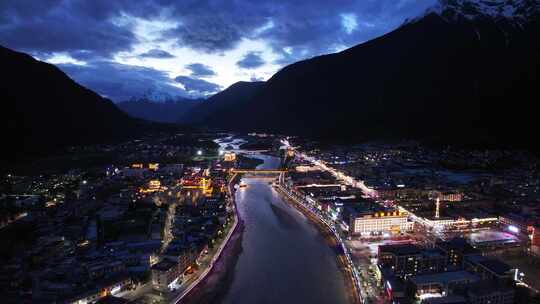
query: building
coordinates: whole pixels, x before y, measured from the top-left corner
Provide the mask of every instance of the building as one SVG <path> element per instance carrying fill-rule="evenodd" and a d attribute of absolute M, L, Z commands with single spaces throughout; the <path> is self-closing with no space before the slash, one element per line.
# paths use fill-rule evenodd
<path fill-rule="evenodd" d="M 475 273 L 479 276 L 484 280 L 494 280 L 500 282 L 510 282 L 514 280 L 517 275 L 518 270 L 499 260 L 495 259 L 491 259 L 487 257 L 483 256 L 471 256 L 466 259 L 465 264 L 465 268 L 470 271 Z"/>
<path fill-rule="evenodd" d="M 183 274 L 179 270 L 178 263 L 169 259 L 164 259 L 151 267 L 152 280 L 152 284 L 153 288 L 159 291 L 168 291 L 173 289 L 178 280 L 180 275 Z"/>
<path fill-rule="evenodd" d="M 378 259 L 379 267 L 389 269 L 391 273 L 398 277 L 405 277 L 414 275 L 418 273 L 421 256 L 421 248 L 415 245 L 409 244 L 401 244 L 399 245 L 387 245 L 379 246 Z"/>
<path fill-rule="evenodd" d="M 160 180 L 154 179 L 156 180 L 150 180 L 148 183 L 147 187 L 143 188 L 142 187 L 139 191 L 142 193 L 151 193 L 166 190 L 166 187 L 162 187 Z"/>
<path fill-rule="evenodd" d="M 163 256 L 172 261 L 176 262 L 180 273 L 183 273 L 186 269 L 194 264 L 196 260 L 200 253 L 200 251 L 197 251 L 193 246 L 189 246 L 185 244 L 177 244 L 172 241 L 169 246 L 164 252 Z"/>
<path fill-rule="evenodd" d="M 382 211 L 380 212 L 375 212 L 371 214 L 359 214 L 350 218 L 350 222 L 349 227 L 351 227 L 350 231 L 352 235 L 368 235 L 388 233 L 397 233 L 409 231 L 413 229 L 414 222 L 409 221 L 406 213 L 398 211 L 394 211 L 388 212 Z"/>
<path fill-rule="evenodd" d="M 515 296 L 515 289 L 511 285 L 505 284 L 495 281 L 482 281 L 468 286 L 468 303 L 473 304 L 513 304 Z"/>
<path fill-rule="evenodd" d="M 443 192 L 435 191 L 435 192 L 433 196 L 441 201 L 450 202 L 459 202 L 463 200 L 463 193 L 455 191 L 449 191 Z"/>
<path fill-rule="evenodd" d="M 387 245 L 379 246 L 378 261 L 379 267 L 387 269 L 394 275 L 398 277 L 403 278 L 423 273 L 429 273 L 445 271 L 447 267 L 447 259 L 443 252 L 437 249 L 423 249 L 416 245 L 410 244 L 400 244 L 398 245 Z"/>
<path fill-rule="evenodd" d="M 534 234 L 536 222 L 534 218 L 529 216 L 518 214 L 508 214 L 500 217 L 500 224 L 502 229 L 510 232 L 516 235 L 521 235 L 532 239 Z"/>
<path fill-rule="evenodd" d="M 479 281 L 479 277 L 467 271 L 454 271 L 450 272 L 446 272 L 427 274 L 414 276 L 409 279 L 411 286 L 416 298 L 422 299 L 437 297 L 443 297 L 452 294 L 455 288 L 471 283 Z"/>
<path fill-rule="evenodd" d="M 224 155 L 224 161 L 228 162 L 232 162 L 236 160 L 236 154 L 231 152 L 225 152 Z"/>
<path fill-rule="evenodd" d="M 458 269 L 462 268 L 466 257 L 471 256 L 479 255 L 481 253 L 474 248 L 463 238 L 455 238 L 448 241 L 441 241 L 436 243 L 435 247 L 443 252 L 446 256 L 448 265 L 452 266 Z"/>

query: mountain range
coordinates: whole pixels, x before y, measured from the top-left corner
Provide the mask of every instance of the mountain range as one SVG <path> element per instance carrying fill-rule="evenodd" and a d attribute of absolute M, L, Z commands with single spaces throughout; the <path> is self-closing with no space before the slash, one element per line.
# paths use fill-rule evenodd
<path fill-rule="evenodd" d="M 194 122 L 212 127 L 248 131 L 268 131 L 354 141 L 389 138 L 421 138 L 450 143 L 460 143 L 529 146 L 536 127 L 535 103 L 539 100 L 540 29 L 539 24 L 539 2 L 535 0 L 443 0 L 420 17 L 409 20 L 392 32 L 339 53 L 321 56 L 291 64 L 277 73 L 266 82 L 253 87 L 244 84 L 234 85 L 209 99 L 203 111 L 203 105 L 192 110 L 204 112 L 194 116 Z M 235 102 L 223 105 L 235 95 Z"/>
<path fill-rule="evenodd" d="M 392 32 L 339 53 L 315 57 L 286 66 L 265 82 L 239 82 L 204 101 L 182 101 L 158 104 L 146 100 L 130 101 L 119 105 L 130 115 L 121 110 L 109 100 L 78 84 L 53 65 L 36 60 L 28 55 L 0 47 L 0 96 L 2 100 L 0 117 L 5 149 L 11 156 L 2 160 L 18 159 L 23 154 L 44 153 L 67 145 L 97 143 L 136 136 L 149 130 L 170 127 L 134 118 L 130 116 L 159 121 L 176 121 L 215 128 L 242 131 L 266 131 L 336 140 L 360 141 L 374 139 L 412 138 L 433 140 L 438 142 L 529 147 L 535 145 L 537 112 L 535 105 L 539 101 L 540 39 L 540 2 L 536 0 L 441 0 L 439 4 L 420 16 L 409 20 Z"/>
<path fill-rule="evenodd" d="M 180 116 L 178 122 L 190 124 L 210 126 L 213 127 L 228 127 L 234 125 L 226 120 L 226 117 L 235 117 L 239 111 L 242 112 L 242 107 L 249 103 L 261 89 L 265 86 L 265 82 L 249 82 L 239 81 L 221 92 L 214 95 L 209 98 Z"/>
<path fill-rule="evenodd" d="M 2 72 L 0 78 L 0 95 L 1 103 L 0 126 L 4 133 L 3 142 L 2 161 L 15 162 L 29 156 L 44 155 L 67 145 L 102 143 L 139 135 L 146 131 L 166 129 L 170 126 L 159 125 L 133 118 L 122 111 L 109 100 L 82 86 L 71 79 L 56 66 L 36 60 L 29 55 L 11 50 L 0 46 L 0 64 Z"/>
<path fill-rule="evenodd" d="M 173 123 L 178 122 L 185 123 L 185 120 L 181 117 L 190 110 L 203 102 L 203 99 L 191 99 L 178 97 L 180 98 L 158 101 L 148 98 L 131 99 L 131 100 L 120 102 L 116 104 L 119 108 L 128 114 L 133 117 L 144 119 L 150 121 L 169 123 Z"/>

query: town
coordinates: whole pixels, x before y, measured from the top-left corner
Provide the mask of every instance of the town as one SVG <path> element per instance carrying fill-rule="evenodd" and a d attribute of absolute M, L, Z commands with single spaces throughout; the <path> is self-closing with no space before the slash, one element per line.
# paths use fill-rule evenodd
<path fill-rule="evenodd" d="M 540 228 L 538 163 L 534 157 L 524 152 L 495 150 L 473 151 L 450 147 L 442 151 L 410 142 L 343 146 L 329 146 L 296 137 L 252 133 L 248 135 L 214 134 L 178 135 L 136 140 L 117 145 L 86 147 L 85 151 L 107 153 L 107 166 L 79 162 L 80 166 L 34 175 L 8 174 L 3 177 L 0 203 L 7 212 L 2 215 L 0 232 L 6 244 L 1 251 L 4 262 L 0 270 L 1 297 L 8 302 L 68 303 L 190 303 L 190 297 L 204 288 L 216 265 L 227 259 L 226 251 L 237 235 L 242 233 L 243 220 L 239 216 L 235 192 L 250 191 L 251 185 L 243 180 L 262 178 L 270 181 L 273 191 L 308 218 L 329 241 L 345 279 L 352 303 L 515 303 L 534 302 L 540 287 Z M 278 161 L 274 168 L 258 169 L 265 155 Z"/>

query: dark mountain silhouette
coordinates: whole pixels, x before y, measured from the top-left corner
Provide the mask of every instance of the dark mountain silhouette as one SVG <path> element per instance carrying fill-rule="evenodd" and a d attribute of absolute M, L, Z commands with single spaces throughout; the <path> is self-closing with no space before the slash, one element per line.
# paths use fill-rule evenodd
<path fill-rule="evenodd" d="M 145 99 L 134 99 L 122 102 L 116 104 L 119 108 L 131 116 L 151 121 L 170 123 L 174 123 L 179 121 L 180 117 L 193 108 L 200 104 L 205 100 L 201 99 L 178 98 L 174 100 L 156 101 Z"/>
<path fill-rule="evenodd" d="M 39 61 L 26 54 L 13 51 L 0 46 L 0 64 L 1 68 L 0 89 L 1 108 L 0 121 L 3 132 L 3 161 L 10 162 L 18 161 L 26 157 L 46 154 L 54 150 L 70 145 L 97 143 L 102 143 L 135 135 L 150 129 L 163 127 L 130 117 L 119 109 L 109 100 L 78 84 L 53 65 Z"/>
<path fill-rule="evenodd" d="M 210 97 L 199 105 L 193 108 L 182 115 L 179 121 L 199 125 L 203 124 L 214 127 L 217 126 L 228 126 L 227 118 L 238 112 L 243 112 L 243 110 L 238 108 L 250 102 L 253 97 L 264 87 L 265 82 L 245 82 L 241 81 L 235 83 L 224 90 Z M 215 121 L 219 123 L 216 124 L 212 123 Z"/>
<path fill-rule="evenodd" d="M 530 146 L 536 127 L 534 106 L 539 100 L 540 33 L 537 1 L 498 1 L 503 5 L 518 3 L 513 16 L 507 16 L 509 10 L 500 8 L 489 12 L 482 12 L 485 1 L 445 0 L 435 9 L 383 36 L 339 53 L 317 57 L 290 65 L 278 72 L 260 89 L 254 97 L 235 106 L 235 111 L 226 116 L 210 115 L 213 119 L 205 121 L 211 126 L 249 131 L 255 130 L 307 135 L 333 139 L 360 140 L 388 138 L 427 138 L 449 143 L 509 144 Z"/>

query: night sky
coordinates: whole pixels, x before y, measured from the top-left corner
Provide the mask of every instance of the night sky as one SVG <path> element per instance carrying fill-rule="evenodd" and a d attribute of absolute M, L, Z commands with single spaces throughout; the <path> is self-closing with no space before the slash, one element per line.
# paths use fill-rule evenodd
<path fill-rule="evenodd" d="M 28 53 L 41 60 L 56 64 L 78 82 L 115 101 L 120 101 L 145 94 L 198 97 L 215 93 L 237 81 L 266 80 L 282 67 L 293 62 L 322 54 L 336 52 L 381 35 L 399 26 L 407 18 L 419 15 L 436 0 L 357 0 L 263 1 L 139 0 L 1 0 L 0 5 L 0 45 Z"/>

